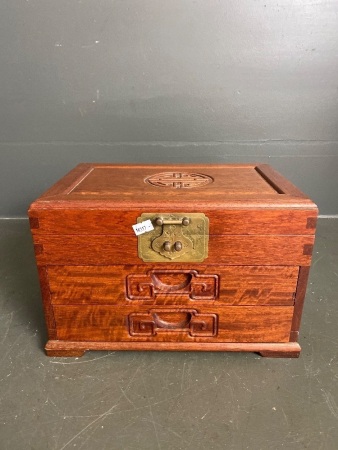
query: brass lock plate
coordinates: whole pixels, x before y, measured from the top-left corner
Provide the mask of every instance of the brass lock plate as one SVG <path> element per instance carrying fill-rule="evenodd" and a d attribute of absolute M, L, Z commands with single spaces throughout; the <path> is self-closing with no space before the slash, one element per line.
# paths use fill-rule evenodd
<path fill-rule="evenodd" d="M 138 255 L 144 262 L 202 262 L 207 258 L 208 254 L 209 224 L 209 219 L 204 213 L 143 213 L 136 221 L 140 223 L 146 220 L 151 220 L 154 230 L 138 236 Z"/>

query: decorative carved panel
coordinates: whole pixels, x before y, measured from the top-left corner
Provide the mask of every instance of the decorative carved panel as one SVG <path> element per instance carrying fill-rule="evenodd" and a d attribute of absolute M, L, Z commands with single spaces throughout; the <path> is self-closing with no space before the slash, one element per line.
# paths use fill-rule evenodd
<path fill-rule="evenodd" d="M 157 187 L 164 187 L 178 189 L 190 189 L 203 186 L 213 182 L 213 178 L 205 174 L 195 173 L 173 172 L 164 172 L 151 175 L 145 179 L 147 183 Z"/>
<path fill-rule="evenodd" d="M 148 300 L 155 299 L 157 295 L 180 295 L 189 297 L 192 300 L 213 300 L 218 297 L 219 287 L 219 276 L 212 274 L 200 274 L 195 270 L 153 270 L 145 274 L 131 274 L 126 277 L 126 282 L 127 298 L 130 300 Z"/>
<path fill-rule="evenodd" d="M 197 310 L 191 309 L 180 309 L 152 309 L 145 313 L 131 313 L 128 318 L 129 326 L 129 332 L 131 336 L 146 336 L 153 337 L 160 333 L 169 333 L 175 331 L 187 332 L 191 337 L 212 337 L 217 335 L 218 322 L 218 318 L 216 314 L 200 314 Z"/>

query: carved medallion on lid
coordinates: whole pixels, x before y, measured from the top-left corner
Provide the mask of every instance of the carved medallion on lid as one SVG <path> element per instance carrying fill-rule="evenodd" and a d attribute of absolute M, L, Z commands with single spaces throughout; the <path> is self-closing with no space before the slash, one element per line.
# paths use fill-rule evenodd
<path fill-rule="evenodd" d="M 160 173 L 154 174 L 146 178 L 145 181 L 147 183 L 157 187 L 166 187 L 178 189 L 189 189 L 201 187 L 213 182 L 213 178 L 205 174 L 196 173 L 174 172 L 164 172 Z"/>

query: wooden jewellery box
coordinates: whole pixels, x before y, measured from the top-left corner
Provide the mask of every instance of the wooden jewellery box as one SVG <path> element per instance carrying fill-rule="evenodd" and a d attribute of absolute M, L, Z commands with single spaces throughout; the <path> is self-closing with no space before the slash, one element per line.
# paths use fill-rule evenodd
<path fill-rule="evenodd" d="M 301 349 L 297 341 L 313 247 L 317 213 L 317 206 L 293 185 L 268 165 L 136 165 L 80 164 L 40 197 L 30 206 L 29 213 L 49 338 L 46 347 L 47 356 L 81 356 L 87 350 L 149 350 L 250 351 L 273 357 L 298 357 Z"/>

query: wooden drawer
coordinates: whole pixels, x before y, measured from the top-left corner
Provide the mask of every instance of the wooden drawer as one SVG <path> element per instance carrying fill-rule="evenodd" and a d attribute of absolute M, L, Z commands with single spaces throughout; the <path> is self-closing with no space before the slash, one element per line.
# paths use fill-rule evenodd
<path fill-rule="evenodd" d="M 67 306 L 55 305 L 53 308 L 57 331 L 57 339 L 62 340 L 80 341 L 151 342 L 251 342 L 288 342 L 291 329 L 291 322 L 294 308 L 290 306 L 275 306 L 271 307 L 263 306 L 252 307 L 248 306 L 233 306 L 221 307 L 217 306 L 198 308 L 174 308 L 160 307 L 150 308 L 145 306 L 136 308 L 135 306 L 121 307 L 96 305 L 92 306 Z"/>
<path fill-rule="evenodd" d="M 217 305 L 272 305 L 293 306 L 299 270 L 298 266 L 211 266 L 199 265 L 191 269 L 181 265 L 173 265 L 165 269 L 160 266 L 126 266 L 52 266 L 48 267 L 49 284 L 52 304 L 85 305 L 102 304 L 123 306 L 140 305 L 159 305 L 200 306 L 212 304 Z"/>

